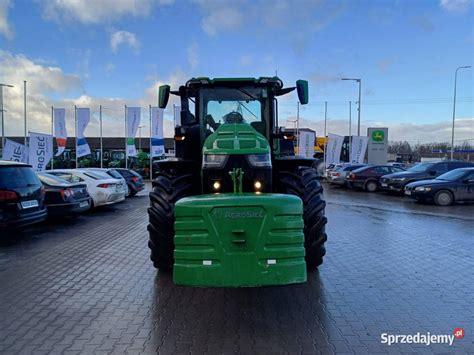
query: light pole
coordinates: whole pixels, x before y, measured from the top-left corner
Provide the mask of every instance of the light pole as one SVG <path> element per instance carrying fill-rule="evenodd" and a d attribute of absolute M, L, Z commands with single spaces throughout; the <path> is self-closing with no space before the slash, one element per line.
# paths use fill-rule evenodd
<path fill-rule="evenodd" d="M 357 135 L 360 136 L 360 126 L 361 108 L 361 79 L 359 78 L 341 78 L 341 80 L 345 80 L 345 81 L 349 80 L 350 81 L 354 81 L 358 82 L 359 86 L 359 91 L 358 96 L 359 94 L 358 105 L 358 122 L 357 131 Z"/>
<path fill-rule="evenodd" d="M 5 134 L 4 125 L 5 127 L 4 118 L 4 114 L 3 95 L 3 87 L 8 87 L 13 88 L 14 86 L 7 84 L 0 83 L 0 108 L 1 112 L 2 132 L 2 156 L 3 156 L 5 141 Z"/>
<path fill-rule="evenodd" d="M 351 156 L 352 143 L 351 128 L 352 125 L 351 120 L 351 109 L 352 101 L 349 101 L 349 150 L 348 148 L 349 156 L 349 163 L 353 162 L 352 161 Z"/>
<path fill-rule="evenodd" d="M 453 160 L 454 152 L 454 139 L 455 119 L 456 99 L 457 75 L 457 74 L 460 69 L 464 69 L 471 68 L 471 66 L 461 66 L 456 69 L 455 73 L 454 90 L 453 109 L 453 115 L 452 128 L 451 147 L 451 152 L 450 159 Z"/>

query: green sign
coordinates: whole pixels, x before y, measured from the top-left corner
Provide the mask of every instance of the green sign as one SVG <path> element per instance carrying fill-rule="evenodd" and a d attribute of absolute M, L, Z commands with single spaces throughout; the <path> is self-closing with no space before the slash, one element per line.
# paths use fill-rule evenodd
<path fill-rule="evenodd" d="M 372 140 L 375 142 L 383 142 L 385 138 L 385 132 L 381 130 L 374 130 L 372 133 Z"/>

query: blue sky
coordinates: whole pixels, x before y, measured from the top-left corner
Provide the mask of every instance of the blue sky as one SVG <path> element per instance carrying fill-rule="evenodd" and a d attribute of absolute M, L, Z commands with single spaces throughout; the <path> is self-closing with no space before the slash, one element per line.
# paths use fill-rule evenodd
<path fill-rule="evenodd" d="M 454 69 L 462 65 L 474 65 L 474 6 L 471 0 L 340 1 L 332 0 L 299 1 L 135 0 L 97 0 L 92 2 L 0 0 L 0 81 L 15 85 L 15 89 L 5 92 L 5 104 L 10 118 L 6 127 L 7 134 L 21 134 L 22 103 L 21 83 L 28 79 L 30 130 L 48 130 L 50 105 L 71 108 L 74 104 L 91 107 L 94 112 L 100 103 L 115 110 L 109 110 L 105 130 L 108 135 L 122 134 L 122 104 L 146 106 L 156 103 L 156 88 L 160 83 L 169 82 L 176 87 L 191 76 L 261 76 L 278 74 L 288 86 L 296 80 L 301 78 L 310 80 L 311 101 L 301 112 L 302 125 L 313 127 L 320 136 L 323 129 L 324 101 L 328 101 L 328 132 L 347 134 L 348 100 L 357 101 L 357 83 L 340 81 L 340 77 L 361 77 L 363 86 L 362 97 L 362 132 L 368 126 L 389 126 L 391 139 L 407 139 L 412 143 L 436 140 L 447 142 L 450 138 Z M 457 116 L 459 120 L 457 139 L 474 139 L 473 69 L 459 71 Z M 296 116 L 296 96 L 281 99 L 280 123 Z M 96 118 L 86 132 L 93 136 L 98 135 Z M 170 114 L 168 120 L 165 132 L 170 132 Z M 354 120 L 358 112 L 354 109 L 352 113 Z"/>

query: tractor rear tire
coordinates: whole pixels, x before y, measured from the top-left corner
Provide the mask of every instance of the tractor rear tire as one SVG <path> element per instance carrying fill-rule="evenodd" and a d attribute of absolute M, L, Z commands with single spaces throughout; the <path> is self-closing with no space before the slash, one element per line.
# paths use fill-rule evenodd
<path fill-rule="evenodd" d="M 150 206 L 148 209 L 149 219 L 149 223 L 147 228 L 149 232 L 149 240 L 148 245 L 151 250 L 150 258 L 155 268 L 162 270 L 168 271 L 172 270 L 174 259 L 173 255 L 174 251 L 174 221 L 175 223 L 174 209 L 175 203 L 182 198 L 191 195 L 193 191 L 193 178 L 192 174 L 174 169 L 163 171 L 156 173 L 156 178 L 153 182 L 153 189 L 150 195 Z"/>
<path fill-rule="evenodd" d="M 324 216 L 326 203 L 322 198 L 323 189 L 319 181 L 316 169 L 308 167 L 300 167 L 294 171 L 280 171 L 277 176 L 278 191 L 281 193 L 290 194 L 300 197 L 303 202 L 303 211 L 304 227 L 305 243 L 304 243 L 306 254 L 305 258 L 308 270 L 316 269 L 323 262 L 323 258 L 326 252 L 324 245 L 327 239 L 325 228 L 328 219 Z"/>

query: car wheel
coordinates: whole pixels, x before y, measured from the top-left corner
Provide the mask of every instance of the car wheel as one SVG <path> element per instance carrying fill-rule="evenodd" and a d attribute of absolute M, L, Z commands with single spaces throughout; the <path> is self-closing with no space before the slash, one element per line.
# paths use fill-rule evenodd
<path fill-rule="evenodd" d="M 437 192 L 434 198 L 434 201 L 436 205 L 443 206 L 447 206 L 451 205 L 454 201 L 454 197 L 453 197 L 452 193 L 446 190 L 442 190 L 438 192 Z"/>
<path fill-rule="evenodd" d="M 371 180 L 367 182 L 365 186 L 365 190 L 369 192 L 376 192 L 378 189 L 378 185 L 376 181 Z"/>

